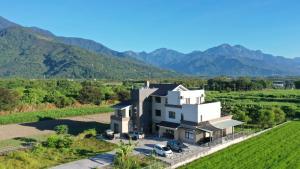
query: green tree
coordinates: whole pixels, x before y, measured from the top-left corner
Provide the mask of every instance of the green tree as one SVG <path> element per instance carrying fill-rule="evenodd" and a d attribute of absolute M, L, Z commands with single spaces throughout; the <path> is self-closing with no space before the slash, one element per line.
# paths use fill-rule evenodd
<path fill-rule="evenodd" d="M 92 103 L 98 105 L 101 103 L 102 93 L 101 93 L 99 88 L 98 87 L 90 86 L 85 86 L 80 90 L 79 94 L 78 99 L 81 103 L 85 104 Z"/>
<path fill-rule="evenodd" d="M 296 89 L 300 89 L 300 79 L 299 81 L 295 81 L 294 84 Z"/>
<path fill-rule="evenodd" d="M 273 110 L 275 117 L 275 123 L 277 124 L 281 123 L 285 121 L 285 113 L 279 108 L 273 108 L 272 112 Z"/>
<path fill-rule="evenodd" d="M 18 104 L 19 97 L 18 93 L 12 90 L 3 88 L 0 88 L 0 110 L 4 110 L 5 111 L 14 109 Z"/>
<path fill-rule="evenodd" d="M 275 115 L 273 111 L 268 109 L 263 109 L 259 111 L 259 116 L 258 120 L 259 124 L 261 127 L 262 128 L 266 128 L 274 126 L 275 122 Z"/>
<path fill-rule="evenodd" d="M 56 134 L 60 135 L 64 135 L 68 134 L 69 128 L 67 125 L 59 125 L 54 128 L 54 129 L 56 133 Z"/>
<path fill-rule="evenodd" d="M 235 112 L 233 116 L 234 119 L 242 121 L 246 123 L 250 121 L 251 119 L 250 118 L 246 113 L 246 112 L 239 110 Z"/>
<path fill-rule="evenodd" d="M 121 141 L 119 145 L 117 150 L 115 159 L 114 160 L 114 168 L 119 169 L 134 169 L 139 168 L 139 164 L 138 163 L 131 155 L 135 146 L 130 140 L 128 144 L 127 144 L 122 141 Z"/>

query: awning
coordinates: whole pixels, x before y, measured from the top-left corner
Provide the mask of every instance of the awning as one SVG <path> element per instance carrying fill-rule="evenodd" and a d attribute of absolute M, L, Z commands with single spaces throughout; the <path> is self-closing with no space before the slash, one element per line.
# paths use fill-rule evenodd
<path fill-rule="evenodd" d="M 168 121 L 163 121 L 159 123 L 158 122 L 157 126 L 167 128 L 176 129 L 181 125 L 179 123 L 167 122 Z"/>
<path fill-rule="evenodd" d="M 211 123 L 211 125 L 217 128 L 222 129 L 223 129 L 239 125 L 243 124 L 243 122 L 231 119 L 226 119 L 228 120 L 224 120 Z"/>
<path fill-rule="evenodd" d="M 217 128 L 211 124 L 209 123 L 204 123 L 200 125 L 195 128 L 208 132 L 220 131 L 219 130 L 221 129 Z"/>

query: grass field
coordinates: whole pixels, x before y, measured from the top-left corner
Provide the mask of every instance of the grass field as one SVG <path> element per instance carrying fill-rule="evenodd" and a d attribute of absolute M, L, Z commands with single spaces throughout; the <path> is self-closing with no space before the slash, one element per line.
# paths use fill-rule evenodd
<path fill-rule="evenodd" d="M 271 130 L 259 136 L 253 138 L 220 151 L 195 161 L 185 166 L 181 167 L 183 169 L 251 169 L 300 169 L 300 121 L 293 121 Z"/>
<path fill-rule="evenodd" d="M 41 146 L 32 150 L 20 151 L 13 152 L 8 154 L 4 156 L 0 156 L 0 169 L 36 169 L 49 168 L 49 167 L 68 162 L 93 156 L 97 154 L 113 150 L 117 145 L 104 141 L 97 140 L 94 138 L 88 138 L 90 139 L 76 140 L 71 147 L 67 149 L 45 148 Z"/>
<path fill-rule="evenodd" d="M 248 91 L 227 92 L 223 92 L 211 91 L 207 92 L 207 100 L 217 100 L 225 102 L 230 102 L 234 104 L 250 104 L 271 105 L 291 105 L 295 106 L 299 108 L 300 98 L 300 90 L 289 90 L 267 89 L 269 90 Z"/>
<path fill-rule="evenodd" d="M 31 112 L 21 113 L 16 113 L 5 115 L 1 115 L 0 118 L 0 125 L 18 123 L 33 122 L 50 119 L 54 119 L 66 117 L 78 116 L 83 115 L 87 115 L 101 113 L 111 112 L 114 110 L 109 106 L 92 106 L 90 107 L 70 108 L 57 109 L 44 111 Z"/>

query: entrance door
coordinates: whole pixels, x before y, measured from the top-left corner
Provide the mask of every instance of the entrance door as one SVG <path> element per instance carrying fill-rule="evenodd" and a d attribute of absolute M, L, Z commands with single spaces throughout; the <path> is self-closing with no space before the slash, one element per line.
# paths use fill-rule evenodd
<path fill-rule="evenodd" d="M 114 133 L 119 133 L 119 124 L 115 123 L 114 124 Z"/>
<path fill-rule="evenodd" d="M 170 139 L 174 139 L 174 130 L 166 129 L 165 136 L 165 137 Z"/>

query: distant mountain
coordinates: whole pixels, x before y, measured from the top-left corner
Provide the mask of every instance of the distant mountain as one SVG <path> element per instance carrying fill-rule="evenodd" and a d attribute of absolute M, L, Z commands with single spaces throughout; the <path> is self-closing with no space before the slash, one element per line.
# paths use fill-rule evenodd
<path fill-rule="evenodd" d="M 10 21 L 0 16 L 0 30 L 3 29 L 10 27 L 16 26 L 20 26 L 18 25 L 17 24 Z"/>
<path fill-rule="evenodd" d="M 166 71 L 131 58 L 125 57 L 112 56 L 103 52 L 98 53 L 89 51 L 85 49 L 63 43 L 63 41 L 71 41 L 73 39 L 67 40 L 62 37 L 57 37 L 50 32 L 36 27 L 23 27 L 8 21 L 0 17 L 0 25 L 3 25 L 0 30 L 0 77 L 15 77 L 38 78 L 48 77 L 49 78 L 96 78 L 119 79 L 141 78 L 164 77 L 173 77 L 179 74 L 171 71 Z"/>
<path fill-rule="evenodd" d="M 0 76 L 9 76 L 40 77 L 44 76 L 51 77 L 61 77 L 84 78 L 90 77 L 105 78 L 168 77 L 179 76 L 174 71 L 188 75 L 215 76 L 225 75 L 232 76 L 271 76 L 300 75 L 300 58 L 291 59 L 283 57 L 266 54 L 259 50 L 251 50 L 239 45 L 232 46 L 228 44 L 224 44 L 202 51 L 196 51 L 189 53 L 182 53 L 171 49 L 161 48 L 148 53 L 129 51 L 121 52 L 113 50 L 96 41 L 81 38 L 71 37 L 63 37 L 57 36 L 47 30 L 36 27 L 24 27 L 0 17 Z M 32 68 L 24 69 L 20 69 L 25 65 L 19 65 L 21 61 L 30 65 L 39 61 L 38 65 L 41 69 Z M 55 64 L 52 62 L 48 62 L 50 58 L 55 58 Z M 19 62 L 15 62 L 11 59 L 22 60 Z M 45 62 L 46 56 L 48 60 Z"/>
<path fill-rule="evenodd" d="M 196 51 L 191 53 L 185 54 L 180 53 L 173 50 L 155 50 L 154 52 L 146 53 L 135 53 L 131 52 L 130 55 L 145 62 L 167 69 L 171 69 L 181 73 L 196 75 L 215 76 L 225 75 L 234 76 L 262 76 L 285 75 L 300 75 L 300 58 L 290 59 L 263 53 L 258 50 L 251 50 L 239 45 L 232 46 L 228 44 L 222 44 L 222 45 L 208 49 L 205 51 Z"/>

